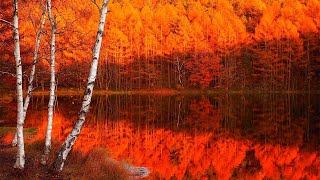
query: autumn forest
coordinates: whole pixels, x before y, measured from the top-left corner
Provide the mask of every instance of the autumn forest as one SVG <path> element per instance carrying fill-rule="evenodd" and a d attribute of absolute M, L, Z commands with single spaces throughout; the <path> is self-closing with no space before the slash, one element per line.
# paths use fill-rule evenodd
<path fill-rule="evenodd" d="M 0 179 L 202 179 L 320 179 L 320 174 L 320 31 L 320 0 L 314 0 L 18 0 L 2 1 L 0 5 Z"/>
<path fill-rule="evenodd" d="M 256 0 L 252 1 L 232 0 L 193 0 L 189 1 L 181 0 L 176 1 L 164 0 L 160 1 L 134 0 L 116 0 L 110 2 L 105 34 L 101 52 L 101 58 L 98 69 L 96 88 L 103 90 L 168 89 L 193 89 L 256 90 L 277 91 L 314 90 L 319 89 L 320 80 L 319 76 L 320 66 L 320 2 L 316 0 Z M 57 86 L 78 89 L 84 88 L 90 64 L 92 46 L 94 39 L 98 13 L 94 4 L 85 0 L 70 1 L 55 0 L 53 3 L 57 24 L 56 60 Z M 28 74 L 32 61 L 36 28 L 40 22 L 42 9 L 39 1 L 20 1 L 20 25 L 21 45 L 24 73 Z M 47 22 L 44 28 L 43 43 L 40 47 L 38 69 L 35 79 L 35 87 L 49 86 L 49 54 L 50 26 Z M 11 27 L 1 23 L 0 49 L 1 71 L 8 72 L 14 72 Z M 8 19 L 12 14 L 11 1 L 1 3 L 1 11 L 0 18 Z M 1 86 L 7 88 L 15 84 L 14 78 L 6 74 L 1 74 Z"/>

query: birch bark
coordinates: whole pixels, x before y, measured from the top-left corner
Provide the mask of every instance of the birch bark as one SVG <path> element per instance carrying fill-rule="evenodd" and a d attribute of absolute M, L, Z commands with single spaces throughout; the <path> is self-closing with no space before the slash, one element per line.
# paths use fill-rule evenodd
<path fill-rule="evenodd" d="M 46 134 L 45 147 L 44 154 L 41 161 L 42 164 L 46 164 L 51 148 L 51 138 L 52 130 L 53 112 L 55 97 L 55 88 L 56 84 L 55 79 L 55 43 L 56 25 L 55 21 L 52 15 L 51 6 L 51 0 L 47 0 L 47 4 L 48 14 L 51 26 L 51 35 L 50 54 L 50 72 L 51 76 L 50 81 L 50 91 L 48 107 L 48 115 L 47 130 Z"/>
<path fill-rule="evenodd" d="M 93 54 L 91 67 L 90 72 L 88 79 L 86 88 L 83 99 L 82 106 L 79 113 L 78 119 L 72 130 L 63 144 L 53 164 L 52 171 L 54 172 L 58 172 L 62 171 L 64 164 L 65 161 L 72 147 L 80 133 L 80 132 L 85 121 L 86 114 L 87 114 L 90 106 L 94 84 L 96 79 L 98 63 L 103 34 L 104 30 L 104 26 L 107 12 L 108 12 L 107 7 L 109 0 L 103 0 L 103 2 L 102 6 L 100 10 L 100 18 L 99 23 L 98 30 L 95 43 L 93 50 Z"/>
<path fill-rule="evenodd" d="M 35 45 L 33 61 L 29 79 L 27 93 L 24 101 L 23 112 L 23 118 L 25 121 L 26 115 L 26 114 L 29 104 L 31 96 L 31 94 L 33 90 L 33 83 L 34 77 L 36 70 L 36 65 L 38 61 L 38 55 L 40 43 L 40 40 L 43 33 L 43 28 L 45 23 L 46 15 L 46 5 L 45 7 L 42 14 L 40 28 L 37 33 Z M 16 132 L 14 138 L 12 142 L 12 146 L 16 146 L 17 144 L 17 134 Z"/>
<path fill-rule="evenodd" d="M 23 169 L 24 169 L 25 159 L 24 143 L 23 136 L 23 127 L 24 123 L 23 114 L 23 101 L 22 80 L 22 68 L 20 52 L 19 28 L 18 21 L 18 0 L 13 0 L 13 5 L 14 15 L 13 19 L 14 41 L 14 53 L 16 65 L 16 79 L 17 101 L 17 142 L 18 150 L 15 163 L 14 168 Z"/>

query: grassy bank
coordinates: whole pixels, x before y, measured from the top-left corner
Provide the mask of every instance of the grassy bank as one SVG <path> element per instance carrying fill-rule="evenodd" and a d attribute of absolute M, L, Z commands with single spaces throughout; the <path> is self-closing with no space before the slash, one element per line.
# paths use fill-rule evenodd
<path fill-rule="evenodd" d="M 41 155 L 43 153 L 44 143 L 43 141 L 36 141 L 38 142 L 30 143 L 25 145 L 26 156 L 26 160 L 25 169 L 22 171 L 13 168 L 14 163 L 15 161 L 16 147 L 11 147 L 11 145 L 0 144 L 0 179 L 116 179 L 114 180 L 123 179 L 128 179 L 128 175 L 125 170 L 121 167 L 114 164 L 108 161 L 108 154 L 106 150 L 101 148 L 96 149 L 91 151 L 88 155 L 84 155 L 80 152 L 73 150 L 69 155 L 63 170 L 59 175 L 53 175 L 48 173 L 53 162 L 55 154 L 59 150 L 58 148 L 60 147 L 58 143 L 54 142 L 52 148 L 52 152 L 47 166 L 40 163 Z"/>

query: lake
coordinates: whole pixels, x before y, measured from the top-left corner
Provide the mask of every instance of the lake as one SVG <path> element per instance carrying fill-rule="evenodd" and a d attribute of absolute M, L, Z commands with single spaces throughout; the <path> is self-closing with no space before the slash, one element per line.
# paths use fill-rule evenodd
<path fill-rule="evenodd" d="M 171 96 L 139 95 L 104 95 L 94 96 L 84 127 L 74 147 L 85 154 L 89 152 L 94 148 L 105 148 L 109 150 L 112 158 L 138 166 L 146 166 L 151 172 L 150 177 L 154 179 L 162 178 L 183 179 L 201 179 L 205 178 L 212 179 L 248 178 L 259 179 L 265 178 L 278 179 L 282 178 L 287 179 L 320 179 L 320 94 L 216 94 L 216 95 L 188 96 L 179 95 Z M 53 128 L 53 139 L 63 142 L 77 118 L 81 103 L 81 96 L 58 96 L 56 101 Z M 48 96 L 33 96 L 27 115 L 25 127 L 33 130 L 26 134 L 26 143 L 45 138 Z M 10 128 L 16 125 L 15 102 L 0 105 L 0 127 Z M 1 135 L 1 143 L 9 141 L 7 135 Z"/>

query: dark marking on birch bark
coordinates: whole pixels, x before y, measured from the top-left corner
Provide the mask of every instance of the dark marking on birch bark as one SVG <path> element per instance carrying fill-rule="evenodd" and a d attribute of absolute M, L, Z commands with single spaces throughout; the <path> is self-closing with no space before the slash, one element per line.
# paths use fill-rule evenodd
<path fill-rule="evenodd" d="M 73 144 L 74 140 L 75 142 L 76 137 L 72 137 L 70 141 L 71 142 L 69 146 L 70 148 L 72 143 Z"/>
<path fill-rule="evenodd" d="M 98 34 L 102 35 L 103 34 L 103 30 L 100 30 L 99 29 Z M 98 42 L 100 41 L 98 40 L 97 40 Z"/>
<path fill-rule="evenodd" d="M 56 172 L 60 172 L 62 169 L 65 161 L 72 147 L 72 146 L 79 135 L 83 124 L 85 121 L 85 117 L 89 109 L 91 100 L 91 97 L 95 81 L 97 72 L 97 68 L 102 39 L 103 38 L 101 38 L 104 32 L 104 27 L 107 10 L 107 5 L 109 2 L 109 0 L 103 0 L 103 6 L 101 10 L 100 11 L 100 17 L 99 26 L 96 39 L 95 45 L 93 49 L 93 53 L 91 66 L 90 75 L 88 79 L 87 87 L 84 93 L 83 102 L 82 107 L 79 113 L 78 121 L 74 126 L 73 130 L 69 133 L 68 137 L 64 144 L 65 146 L 60 149 L 60 152 L 54 163 L 53 170 Z M 62 155 L 66 157 L 61 157 Z"/>
<path fill-rule="evenodd" d="M 81 110 L 79 114 L 86 114 L 86 111 L 82 110 Z M 78 119 L 81 120 L 82 120 L 82 118 Z"/>
<path fill-rule="evenodd" d="M 89 88 L 87 88 L 85 95 L 87 95 L 91 94 L 91 89 Z M 89 83 L 88 84 L 89 86 Z"/>

